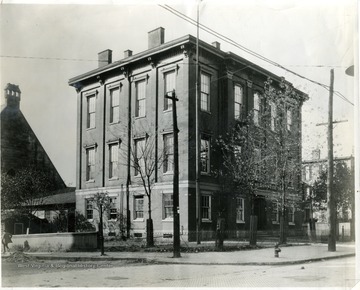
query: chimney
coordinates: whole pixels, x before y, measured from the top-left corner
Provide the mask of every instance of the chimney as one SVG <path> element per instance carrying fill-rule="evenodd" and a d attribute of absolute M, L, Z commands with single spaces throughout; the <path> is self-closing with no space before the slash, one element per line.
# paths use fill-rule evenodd
<path fill-rule="evenodd" d="M 320 158 L 320 149 L 316 149 L 312 151 L 312 160 L 319 160 Z"/>
<path fill-rule="evenodd" d="M 111 63 L 112 61 L 112 50 L 108 49 L 103 51 L 99 53 L 98 54 L 98 67 L 102 67 L 107 65 Z"/>
<path fill-rule="evenodd" d="M 213 46 L 218 49 L 220 50 L 220 43 L 216 41 L 212 43 L 212 47 Z"/>
<path fill-rule="evenodd" d="M 153 30 L 149 32 L 148 33 L 148 47 L 149 49 L 160 46 L 160 45 L 164 43 L 164 28 L 160 27 L 158 28 Z"/>
<path fill-rule="evenodd" d="M 5 97 L 7 106 L 10 107 L 14 108 L 19 109 L 19 105 L 21 96 L 21 92 L 18 85 L 16 85 L 8 83 L 5 88 Z"/>
<path fill-rule="evenodd" d="M 124 52 L 124 58 L 126 58 L 132 56 L 133 52 L 131 50 L 127 50 L 125 51 Z"/>

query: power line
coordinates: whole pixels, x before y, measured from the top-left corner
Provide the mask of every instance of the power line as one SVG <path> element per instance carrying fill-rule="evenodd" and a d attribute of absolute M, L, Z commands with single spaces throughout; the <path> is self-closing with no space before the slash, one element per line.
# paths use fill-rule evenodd
<path fill-rule="evenodd" d="M 272 65 L 280 68 L 296 76 L 306 80 L 322 87 L 327 90 L 329 90 L 329 86 L 313 80 L 306 77 L 286 68 L 278 63 L 271 60 L 262 55 L 255 52 L 243 46 L 231 39 L 223 35 L 204 25 L 199 23 L 199 27 L 203 30 L 236 47 L 246 52 L 251 55 L 271 64 Z M 180 18 L 188 22 L 193 25 L 197 26 L 197 22 L 193 19 L 171 7 L 168 5 L 159 5 L 159 6 Z M 352 105 L 355 105 L 344 96 L 338 92 L 336 95 Z"/>
<path fill-rule="evenodd" d="M 0 55 L 1 58 L 10 58 L 27 59 L 37 59 L 48 60 L 65 61 L 81 61 L 94 62 L 98 62 L 99 60 L 81 59 L 60 58 L 54 57 L 42 57 L 24 56 L 18 56 L 4 55 Z M 102 61 L 102 62 L 106 62 L 106 60 Z M 101 60 L 99 61 L 101 62 Z"/>

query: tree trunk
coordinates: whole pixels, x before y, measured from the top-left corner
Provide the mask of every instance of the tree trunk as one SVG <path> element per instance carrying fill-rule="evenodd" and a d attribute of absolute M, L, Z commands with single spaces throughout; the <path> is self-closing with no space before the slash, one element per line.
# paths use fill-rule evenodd
<path fill-rule="evenodd" d="M 257 216 L 253 215 L 251 215 L 250 218 L 250 233 L 249 242 L 251 246 L 256 246 L 257 240 L 257 224 L 258 220 Z"/>
<path fill-rule="evenodd" d="M 105 255 L 104 254 L 104 244 L 103 227 L 103 215 L 102 204 L 100 207 L 100 212 L 99 210 L 100 216 L 100 223 L 99 228 L 100 240 L 101 252 L 101 256 Z"/>
<path fill-rule="evenodd" d="M 153 222 L 150 218 L 146 220 L 146 231 L 147 235 L 146 239 L 147 243 L 147 247 L 151 247 L 154 246 L 153 229 Z"/>
<path fill-rule="evenodd" d="M 279 244 L 286 244 L 287 240 L 286 235 L 286 227 L 285 220 L 286 222 L 285 215 L 283 212 L 282 215 L 280 217 L 280 235 Z"/>

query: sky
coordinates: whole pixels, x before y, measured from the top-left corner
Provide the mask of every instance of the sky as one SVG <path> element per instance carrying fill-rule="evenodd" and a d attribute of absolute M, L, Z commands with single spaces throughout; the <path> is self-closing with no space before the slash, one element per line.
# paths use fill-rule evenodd
<path fill-rule="evenodd" d="M 77 94 L 74 88 L 68 86 L 69 79 L 97 67 L 97 54 L 106 49 L 113 50 L 113 61 L 122 59 L 124 50 L 130 49 L 135 54 L 147 49 L 147 32 L 161 26 L 165 29 L 165 42 L 190 34 L 196 37 L 196 27 L 171 13 L 153 1 L 83 1 L 87 5 L 72 1 L 56 1 L 56 5 L 48 1 L 38 1 L 31 4 L 4 0 L 0 6 L 0 79 L 2 89 L 9 83 L 19 85 L 22 92 L 20 107 L 27 120 L 67 185 L 75 187 Z M 334 87 L 344 98 L 334 95 L 334 120 L 348 120 L 334 125 L 334 156 L 348 156 L 354 152 L 354 104 L 354 93 L 355 79 L 345 74 L 345 69 L 356 62 L 358 49 L 354 40 L 357 17 L 356 0 L 312 1 L 289 0 L 283 1 L 228 1 L 202 0 L 199 5 L 200 23 L 233 40 L 245 47 L 307 78 L 325 85 L 330 86 L 330 69 L 334 69 Z M 321 156 L 325 158 L 327 153 L 326 133 L 327 127 L 316 124 L 327 123 L 329 91 L 314 83 L 263 61 L 228 43 L 200 29 L 200 39 L 210 43 L 219 40 L 222 49 L 239 55 L 292 82 L 294 86 L 308 94 L 310 99 L 303 105 L 303 159 L 311 158 L 311 151 L 317 148 L 321 149 Z M 163 1 L 161 2 L 196 20 L 197 1 Z M 0 104 L 4 103 L 3 90 Z"/>

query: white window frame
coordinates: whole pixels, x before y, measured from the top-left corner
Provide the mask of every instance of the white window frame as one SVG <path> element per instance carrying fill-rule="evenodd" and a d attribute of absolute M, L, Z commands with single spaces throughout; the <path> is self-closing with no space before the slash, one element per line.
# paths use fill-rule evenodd
<path fill-rule="evenodd" d="M 134 214 L 133 219 L 136 221 L 143 221 L 144 219 L 144 196 L 134 196 Z M 139 203 L 137 202 L 142 201 Z M 138 210 L 141 209 L 143 210 Z"/>
<path fill-rule="evenodd" d="M 165 192 L 164 191 L 162 200 L 163 200 L 162 206 L 163 212 L 163 220 L 173 220 L 174 213 L 173 210 L 173 193 L 167 192 Z M 166 210 L 168 207 L 170 214 L 168 215 Z M 167 198 L 170 197 L 170 199 Z M 169 202 L 168 203 L 168 204 L 165 203 Z"/>
<path fill-rule="evenodd" d="M 286 113 L 287 125 L 287 130 L 290 131 L 291 131 L 293 123 L 293 114 L 291 109 L 287 109 Z"/>
<path fill-rule="evenodd" d="M 116 204 L 117 198 L 115 197 L 110 197 L 110 205 L 108 217 L 108 220 L 113 220 L 113 221 L 117 219 L 117 202 Z M 115 214 L 115 218 L 114 216 Z"/>
<path fill-rule="evenodd" d="M 86 96 L 87 100 L 87 113 L 86 128 L 88 129 L 92 129 L 96 127 L 96 93 L 93 93 Z"/>
<path fill-rule="evenodd" d="M 242 116 L 243 107 L 244 91 L 243 86 L 239 85 L 240 84 L 235 84 L 234 89 L 234 118 L 236 119 L 240 119 Z"/>
<path fill-rule="evenodd" d="M 201 72 L 200 82 L 201 86 L 200 106 L 201 111 L 210 112 L 210 103 L 211 83 L 211 75 L 207 73 L 203 72 Z"/>
<path fill-rule="evenodd" d="M 277 128 L 276 127 L 277 112 L 277 108 L 275 103 L 276 102 L 270 101 L 270 118 L 271 118 L 270 122 L 270 126 L 272 131 L 276 131 Z"/>
<path fill-rule="evenodd" d="M 174 165 L 174 145 L 173 147 L 174 138 L 173 133 L 163 134 L 164 154 L 163 173 L 173 173 Z"/>
<path fill-rule="evenodd" d="M 201 218 L 203 222 L 209 222 L 212 220 L 211 213 L 212 215 L 211 207 L 212 199 L 212 195 L 207 193 L 203 193 L 201 196 Z M 205 215 L 206 212 L 206 217 Z"/>
<path fill-rule="evenodd" d="M 253 98 L 254 103 L 253 110 L 253 121 L 256 126 L 259 126 L 260 124 L 260 110 L 261 96 L 259 92 L 257 90 L 255 93 L 254 91 Z"/>
<path fill-rule="evenodd" d="M 165 91 L 164 98 L 164 111 L 171 111 L 172 109 L 172 100 L 166 97 L 166 94 L 173 91 L 174 89 L 176 92 L 176 72 L 175 68 L 174 68 L 163 73 L 164 81 L 164 93 Z"/>
<path fill-rule="evenodd" d="M 95 179 L 95 175 L 96 157 L 96 150 L 95 146 L 93 147 L 89 147 L 85 149 L 86 151 L 86 181 L 94 181 Z"/>
<path fill-rule="evenodd" d="M 240 197 L 236 197 L 236 223 L 245 223 L 245 209 L 244 202 L 245 202 L 244 198 Z"/>
<path fill-rule="evenodd" d="M 201 137 L 200 146 L 200 161 L 201 169 L 200 167 L 201 174 L 210 174 L 210 168 L 211 162 L 210 158 L 211 148 L 211 138 L 208 136 L 203 136 Z M 205 143 L 207 143 L 207 149 L 205 144 Z M 205 162 L 202 160 L 205 159 Z"/>
<path fill-rule="evenodd" d="M 142 78 L 144 79 L 140 79 L 135 82 L 135 98 L 136 102 L 135 107 L 135 116 L 136 118 L 145 117 L 146 115 L 146 88 L 147 82 L 146 78 Z M 140 85 L 142 86 L 144 87 L 140 87 Z"/>
<path fill-rule="evenodd" d="M 294 224 L 295 222 L 295 209 L 294 205 L 290 205 L 288 209 L 288 223 L 290 224 Z"/>
<path fill-rule="evenodd" d="M 86 198 L 85 201 L 85 211 L 86 219 L 89 220 L 93 220 L 94 216 L 94 206 L 93 202 L 94 202 L 92 198 Z"/>
<path fill-rule="evenodd" d="M 118 123 L 120 120 L 120 100 L 121 86 L 117 86 L 109 88 L 110 104 L 110 118 L 109 122 L 112 123 Z M 114 92 L 117 91 L 118 93 L 114 95 Z"/>
<path fill-rule="evenodd" d="M 134 140 L 135 155 L 135 159 L 134 162 L 138 162 L 138 165 L 135 166 L 135 176 L 140 176 L 140 170 L 143 171 L 144 169 L 145 171 L 145 162 L 143 154 L 144 154 L 146 143 L 146 138 L 139 138 Z M 140 149 L 140 143 L 143 146 L 141 151 L 139 151 Z M 139 162 L 139 157 L 141 154 L 140 160 Z M 139 171 L 139 168 L 137 167 L 141 167 Z"/>
<path fill-rule="evenodd" d="M 109 145 L 109 178 L 112 179 L 117 179 L 119 176 L 119 143 L 112 143 L 110 144 Z M 115 153 L 116 151 L 116 155 Z"/>

